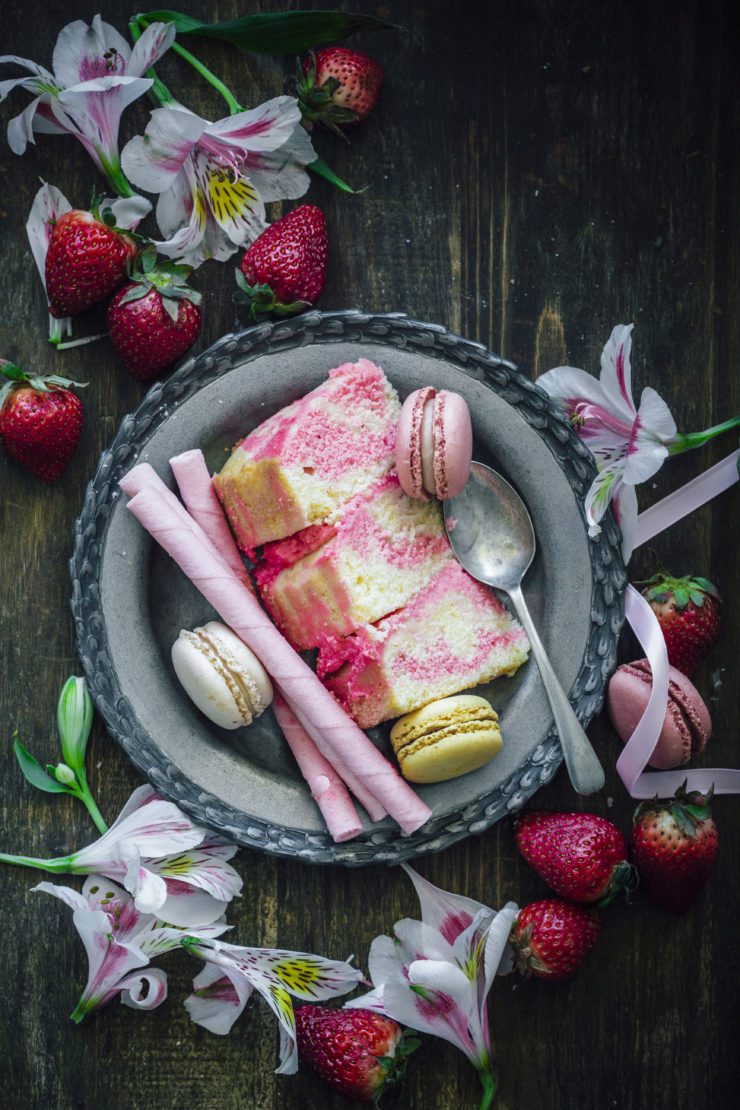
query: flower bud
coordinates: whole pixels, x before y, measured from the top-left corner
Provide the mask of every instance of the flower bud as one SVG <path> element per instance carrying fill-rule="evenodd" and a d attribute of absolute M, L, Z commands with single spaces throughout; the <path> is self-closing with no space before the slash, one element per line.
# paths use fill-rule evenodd
<path fill-rule="evenodd" d="M 63 756 L 68 767 L 76 770 L 84 769 L 84 760 L 93 718 L 93 705 L 85 684 L 84 678 L 72 676 L 65 682 L 60 695 L 57 710 L 57 722 Z"/>
<path fill-rule="evenodd" d="M 70 786 L 76 784 L 76 777 L 74 771 L 64 763 L 59 763 L 54 770 L 54 776 L 58 782 L 66 786 Z"/>

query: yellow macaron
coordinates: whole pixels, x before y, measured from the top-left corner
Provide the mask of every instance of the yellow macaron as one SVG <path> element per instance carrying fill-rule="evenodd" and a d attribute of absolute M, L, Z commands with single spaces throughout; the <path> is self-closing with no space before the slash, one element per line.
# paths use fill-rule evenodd
<path fill-rule="evenodd" d="M 487 700 L 475 695 L 459 695 L 438 700 L 397 720 L 391 731 L 391 740 L 402 774 L 407 780 L 417 783 L 431 783 L 444 781 L 476 770 L 492 759 L 503 748 L 497 714 Z"/>

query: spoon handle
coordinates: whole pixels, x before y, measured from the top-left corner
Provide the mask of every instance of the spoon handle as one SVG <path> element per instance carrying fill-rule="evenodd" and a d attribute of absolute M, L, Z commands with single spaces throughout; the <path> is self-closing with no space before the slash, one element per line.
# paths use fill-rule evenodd
<path fill-rule="evenodd" d="M 582 795 L 592 794 L 603 787 L 605 780 L 603 769 L 552 667 L 548 655 L 533 621 L 520 588 L 516 587 L 508 591 L 517 614 L 527 633 L 533 654 L 537 662 L 553 715 L 571 782 L 576 792 Z"/>

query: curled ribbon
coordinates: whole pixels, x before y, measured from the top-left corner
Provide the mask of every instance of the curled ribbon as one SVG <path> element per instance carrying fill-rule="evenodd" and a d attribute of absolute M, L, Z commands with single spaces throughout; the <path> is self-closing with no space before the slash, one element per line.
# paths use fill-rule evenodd
<path fill-rule="evenodd" d="M 709 768 L 645 773 L 645 769 L 658 740 L 664 721 L 668 700 L 668 661 L 664 637 L 655 613 L 637 590 L 629 585 L 625 597 L 625 615 L 642 646 L 650 664 L 653 680 L 652 692 L 646 709 L 617 761 L 617 770 L 630 795 L 637 799 L 648 799 L 657 796 L 669 797 L 686 781 L 688 790 L 707 791 L 713 785 L 715 794 L 740 794 L 740 769 Z M 732 486 L 739 479 L 740 450 L 735 452 L 639 516 L 637 524 L 637 546 L 645 542 Z"/>

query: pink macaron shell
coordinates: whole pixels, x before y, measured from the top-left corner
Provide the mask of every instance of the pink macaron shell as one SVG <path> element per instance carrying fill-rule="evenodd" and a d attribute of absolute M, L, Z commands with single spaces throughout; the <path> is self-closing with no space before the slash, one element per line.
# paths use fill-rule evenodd
<path fill-rule="evenodd" d="M 462 492 L 469 478 L 473 445 L 472 426 L 468 405 L 459 394 L 442 389 L 434 399 L 434 474 L 437 498 L 444 499 L 456 497 Z"/>
<path fill-rule="evenodd" d="M 435 396 L 434 387 L 425 387 L 411 393 L 406 399 L 401 409 L 397 427 L 395 453 L 396 469 L 401 487 L 408 497 L 423 500 L 429 500 L 423 486 L 421 446 L 423 415 L 426 402 Z"/>
<path fill-rule="evenodd" d="M 698 692 L 688 678 L 673 667 L 669 667 L 669 697 L 663 728 L 648 764 L 655 769 L 666 770 L 683 766 L 704 748 L 711 735 L 711 719 L 707 708 Z M 610 681 L 607 694 L 607 708 L 616 732 L 624 743 L 629 739 L 640 720 L 648 703 L 652 686 L 651 672 L 647 660 L 639 660 L 634 663 L 623 665 L 617 670 Z"/>

